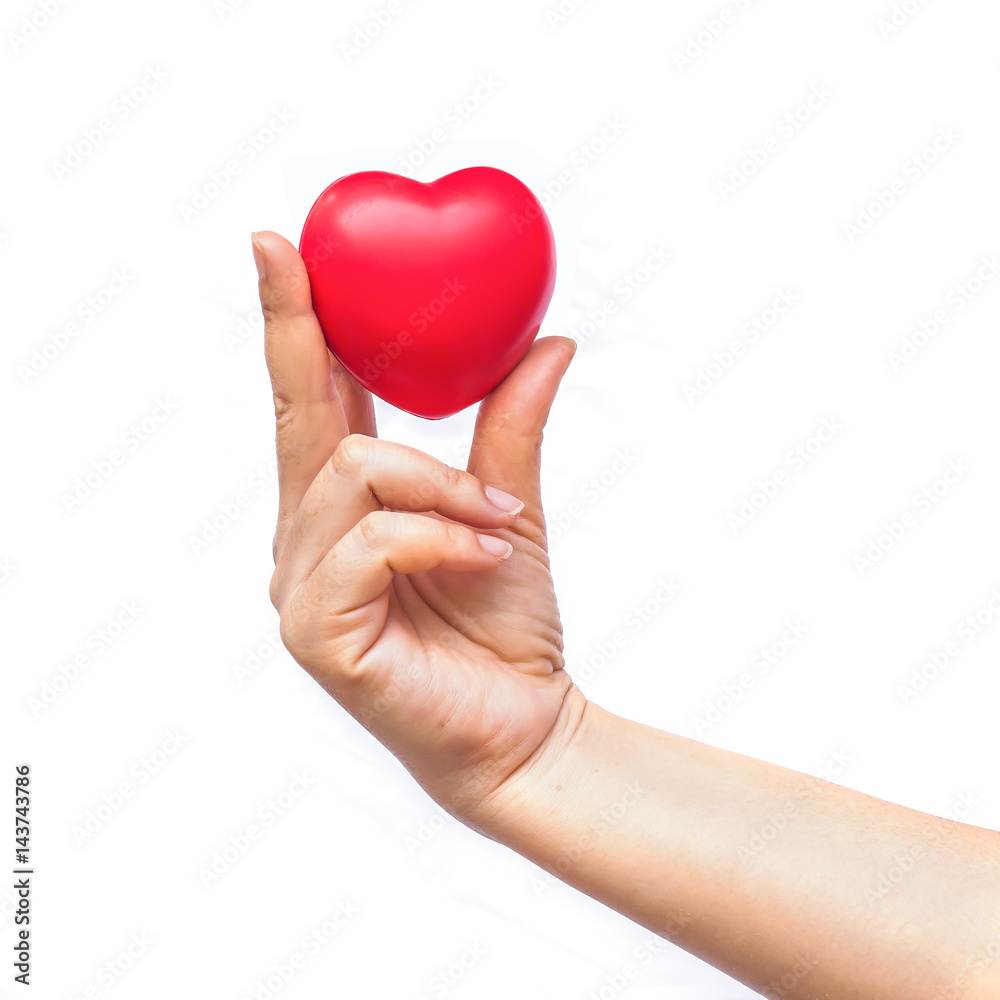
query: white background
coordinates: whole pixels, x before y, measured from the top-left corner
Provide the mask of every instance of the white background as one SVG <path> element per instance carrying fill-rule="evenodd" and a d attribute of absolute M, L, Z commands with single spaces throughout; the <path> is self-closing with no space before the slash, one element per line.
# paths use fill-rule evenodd
<path fill-rule="evenodd" d="M 543 471 L 552 547 L 570 670 L 592 698 L 619 714 L 841 782 L 917 809 L 998 827 L 996 673 L 1000 634 L 988 604 L 1000 580 L 996 279 L 958 291 L 999 248 L 997 99 L 999 8 L 985 0 L 909 1 L 893 28 L 891 2 L 657 4 L 590 0 L 553 17 L 554 3 L 404 0 L 361 50 L 344 49 L 378 8 L 367 2 L 181 0 L 168 5 L 79 0 L 44 15 L 42 3 L 4 5 L 0 92 L 4 94 L 0 266 L 4 292 L 1 756 L 10 796 L 14 763 L 33 765 L 34 989 L 38 998 L 329 997 L 584 999 L 601 990 L 651 935 L 440 814 L 399 765 L 274 645 L 277 619 L 267 597 L 275 500 L 271 398 L 263 359 L 250 231 L 274 227 L 296 242 L 309 204 L 337 176 L 358 169 L 391 169 L 425 180 L 481 162 L 513 171 L 543 197 L 558 237 L 559 284 L 543 330 L 582 340 L 547 429 Z M 627 986 L 628 997 L 724 1000 L 752 993 L 669 945 Z M 380 406 L 381 432 L 461 465 L 474 414 L 428 423 Z M 263 834 L 208 886 L 198 873 L 254 822 Z M 795 304 L 751 345 L 740 331 L 785 289 Z M 746 348 L 693 402 L 682 391 L 736 340 Z M 947 321 L 896 371 L 889 358 L 940 308 Z M 899 689 L 949 640 L 959 652 L 914 695 Z M 668 579 L 681 591 L 636 631 L 623 623 Z M 781 639 L 789 620 L 808 632 L 767 672 L 753 656 Z M 786 479 L 742 526 L 728 517 L 779 471 Z M 142 610 L 101 653 L 99 635 L 130 601 Z M 319 948 L 304 943 L 343 906 L 357 913 Z M 304 774 L 308 788 L 269 826 L 268 805 Z M 469 945 L 485 953 L 453 986 L 441 978 Z M 12 892 L 0 881 L 0 940 L 10 957 Z M 122 269 L 129 280 L 94 313 L 86 306 Z M 96 472 L 98 485 L 82 503 L 69 504 L 78 479 Z M 754 148 L 760 149 L 734 193 L 721 188 Z M 856 558 L 903 516 L 869 567 Z M 787 127 L 813 88 L 831 95 Z M 217 516 L 224 528 L 198 552 L 192 543 Z M 86 137 L 104 117 L 112 126 L 87 156 Z M 305 960 L 288 983 L 272 977 L 298 953 Z M 637 270 L 656 248 L 670 260 L 654 273 Z M 0 871 L 13 867 L 12 830 L 0 845 Z M 981 610 L 984 624 L 965 641 L 961 621 Z M 227 525 L 227 507 L 242 490 L 252 499 Z M 841 428 L 826 442 L 810 440 L 825 419 Z M 21 996 L 5 957 L 0 990 Z M 125 460 L 104 478 L 99 466 L 117 448 Z M 80 653 L 90 658 L 71 683 L 66 668 Z M 238 165 L 220 191 L 212 175 Z"/>

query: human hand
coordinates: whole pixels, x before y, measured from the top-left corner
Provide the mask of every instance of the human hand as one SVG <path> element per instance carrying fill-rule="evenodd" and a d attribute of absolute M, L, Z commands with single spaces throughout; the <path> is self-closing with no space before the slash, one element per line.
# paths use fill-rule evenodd
<path fill-rule="evenodd" d="M 549 567 L 539 482 L 541 433 L 562 376 L 576 348 L 572 339 L 549 337 L 536 341 L 520 364 L 480 405 L 467 472 L 455 469 L 415 449 L 377 439 L 371 397 L 330 354 L 313 311 L 306 267 L 293 245 L 273 232 L 253 237 L 265 327 L 265 352 L 274 395 L 280 494 L 270 598 L 280 613 L 282 640 L 291 654 L 325 689 L 400 759 L 426 791 L 451 814 L 480 830 L 498 792 L 509 778 L 561 734 L 584 699 L 563 669 L 561 625 Z"/>

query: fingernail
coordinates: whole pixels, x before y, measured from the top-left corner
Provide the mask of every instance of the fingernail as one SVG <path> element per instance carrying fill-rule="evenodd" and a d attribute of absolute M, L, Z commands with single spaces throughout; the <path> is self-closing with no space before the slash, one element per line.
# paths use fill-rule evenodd
<path fill-rule="evenodd" d="M 506 513 L 512 515 L 518 514 L 524 507 L 524 503 L 513 496 L 501 490 L 491 486 L 486 486 L 485 491 L 487 496 L 493 504 Z"/>
<path fill-rule="evenodd" d="M 263 246 L 257 238 L 257 232 L 251 234 L 253 254 L 258 273 L 259 279 L 262 280 L 266 277 L 265 258 L 265 254 Z"/>
<path fill-rule="evenodd" d="M 494 536 L 486 534 L 476 534 L 483 549 L 489 554 L 503 560 L 509 557 L 513 550 L 512 544 Z"/>

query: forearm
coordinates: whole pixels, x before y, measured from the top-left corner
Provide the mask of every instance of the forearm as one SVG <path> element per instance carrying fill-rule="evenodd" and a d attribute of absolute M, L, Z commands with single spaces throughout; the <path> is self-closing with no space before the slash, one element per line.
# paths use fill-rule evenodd
<path fill-rule="evenodd" d="M 1000 834 L 932 817 L 790 770 L 624 720 L 583 699 L 575 689 L 551 742 L 497 793 L 483 830 L 559 877 L 768 996 L 846 1000 L 915 1000 L 962 997 L 966 1000 L 1000 996 L 1000 910 Z"/>

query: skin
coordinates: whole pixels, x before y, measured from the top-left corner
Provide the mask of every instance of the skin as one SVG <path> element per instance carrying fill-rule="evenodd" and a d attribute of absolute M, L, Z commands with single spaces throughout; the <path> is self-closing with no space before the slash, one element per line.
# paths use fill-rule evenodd
<path fill-rule="evenodd" d="M 330 694 L 393 752 L 432 798 L 469 827 L 517 851 L 567 882 L 770 997 L 798 1000 L 996 1000 L 1000 995 L 1000 833 L 927 815 L 789 770 L 619 718 L 586 699 L 563 668 L 561 625 L 549 567 L 539 482 L 542 430 L 575 344 L 557 336 L 537 340 L 519 365 L 481 404 L 467 470 L 454 469 L 415 449 L 377 439 L 371 398 L 330 355 L 311 305 L 308 276 L 295 247 L 274 232 L 253 235 L 276 415 L 279 500 L 271 593 L 288 651 Z"/>

